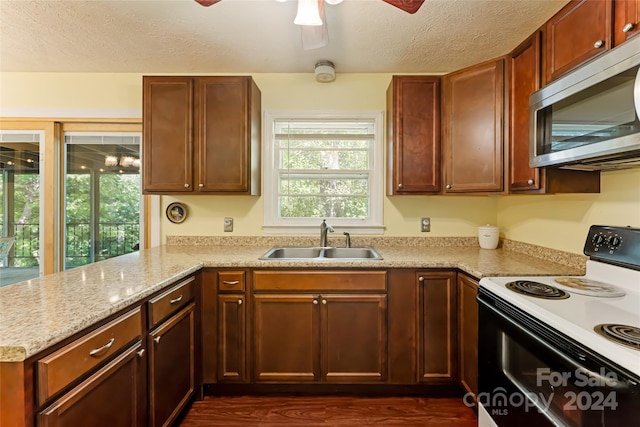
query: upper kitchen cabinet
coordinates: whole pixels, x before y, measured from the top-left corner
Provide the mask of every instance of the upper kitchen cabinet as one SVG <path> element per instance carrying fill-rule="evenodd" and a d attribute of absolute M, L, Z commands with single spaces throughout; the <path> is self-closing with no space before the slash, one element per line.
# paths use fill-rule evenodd
<path fill-rule="evenodd" d="M 630 38 L 639 34 L 640 34 L 640 0 L 614 0 L 614 45 L 616 46 L 621 44 Z"/>
<path fill-rule="evenodd" d="M 223 194 L 260 195 L 260 159 L 261 93 L 251 77 L 243 76 L 224 77 L 218 76 L 192 77 L 186 76 L 143 76 L 143 194 Z"/>
<path fill-rule="evenodd" d="M 388 154 L 387 195 L 439 193 L 440 189 L 440 77 L 428 76 L 393 76 L 387 92 L 387 150 Z"/>
<path fill-rule="evenodd" d="M 600 173 L 595 171 L 587 171 L 567 170 L 555 168 L 530 168 L 529 163 L 530 129 L 530 95 L 540 88 L 541 78 L 541 32 L 537 31 L 509 55 L 507 67 L 508 73 L 509 119 L 509 191 L 513 193 L 535 193 L 535 194 L 580 192 L 587 193 L 598 193 L 600 186 Z"/>
<path fill-rule="evenodd" d="M 504 185 L 503 161 L 504 109 L 504 58 L 482 63 L 444 76 L 443 81 L 442 137 L 445 193 L 495 193 L 503 191 Z"/>
<path fill-rule="evenodd" d="M 588 60 L 610 49 L 612 45 L 612 0 L 572 0 L 549 20 L 546 24 L 545 69 L 546 82 L 553 80 Z"/>

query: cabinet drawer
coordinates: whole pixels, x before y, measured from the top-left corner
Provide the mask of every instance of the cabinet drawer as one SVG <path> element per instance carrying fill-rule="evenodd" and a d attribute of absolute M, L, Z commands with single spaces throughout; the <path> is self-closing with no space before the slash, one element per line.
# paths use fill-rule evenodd
<path fill-rule="evenodd" d="M 150 300 L 148 304 L 149 314 L 149 324 L 150 328 L 154 327 L 156 324 L 181 308 L 191 301 L 195 295 L 195 277 L 191 276 L 160 295 Z"/>
<path fill-rule="evenodd" d="M 221 292 L 243 292 L 245 288 L 245 271 L 222 271 L 218 273 L 218 290 Z"/>
<path fill-rule="evenodd" d="M 142 332 L 142 326 L 141 311 L 139 307 L 112 321 L 98 329 L 89 333 L 37 362 L 38 396 L 39 405 L 43 403 L 54 394 L 119 351 L 135 339 L 140 339 Z"/>
<path fill-rule="evenodd" d="M 386 291 L 386 271 L 306 271 L 254 271 L 253 284 L 255 291 L 288 290 L 311 291 Z"/>

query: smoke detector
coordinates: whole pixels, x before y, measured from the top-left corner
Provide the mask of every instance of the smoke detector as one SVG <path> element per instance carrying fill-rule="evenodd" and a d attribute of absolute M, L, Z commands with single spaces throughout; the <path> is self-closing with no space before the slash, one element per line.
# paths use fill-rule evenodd
<path fill-rule="evenodd" d="M 316 81 L 325 83 L 335 81 L 335 69 L 334 64 L 330 61 L 324 60 L 322 61 L 318 61 L 315 66 L 315 71 Z"/>

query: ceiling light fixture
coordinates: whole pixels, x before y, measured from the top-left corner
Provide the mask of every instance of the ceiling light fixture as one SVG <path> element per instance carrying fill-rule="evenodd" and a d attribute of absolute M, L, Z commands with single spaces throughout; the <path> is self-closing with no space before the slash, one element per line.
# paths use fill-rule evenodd
<path fill-rule="evenodd" d="M 297 14 L 294 20 L 294 24 L 304 26 L 319 26 L 324 25 L 320 16 L 318 2 L 321 0 L 298 0 Z"/>
<path fill-rule="evenodd" d="M 343 0 L 323 0 L 327 3 L 331 5 L 336 5 L 342 3 Z"/>
<path fill-rule="evenodd" d="M 335 68 L 334 64 L 330 61 L 326 60 L 322 60 L 317 62 L 315 66 L 315 72 L 316 80 L 319 82 L 327 83 L 335 80 Z"/>
<path fill-rule="evenodd" d="M 110 167 L 117 166 L 118 162 L 118 160 L 116 156 L 110 155 L 106 155 L 105 158 L 105 166 Z"/>

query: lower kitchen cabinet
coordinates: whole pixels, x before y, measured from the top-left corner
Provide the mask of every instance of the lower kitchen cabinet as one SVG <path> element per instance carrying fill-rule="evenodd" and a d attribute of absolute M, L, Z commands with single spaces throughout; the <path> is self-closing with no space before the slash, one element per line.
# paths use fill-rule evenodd
<path fill-rule="evenodd" d="M 459 330 L 458 328 L 459 346 L 459 357 L 460 383 L 467 393 L 472 393 L 475 397 L 478 392 L 478 305 L 476 299 L 478 288 L 478 282 L 474 279 L 463 274 L 459 274 L 457 282 L 458 290 Z"/>
<path fill-rule="evenodd" d="M 457 333 L 456 326 L 457 322 L 456 315 L 456 273 L 451 271 L 436 272 L 432 271 L 417 271 L 416 275 L 418 298 L 418 325 L 417 329 L 418 339 L 418 381 L 424 383 L 457 383 L 457 344 L 456 339 Z"/>
<path fill-rule="evenodd" d="M 348 383 L 377 382 L 386 380 L 386 295 L 325 294 L 288 294 L 262 295 L 254 295 L 254 342 L 255 362 L 254 369 L 256 381 L 277 381 L 300 382 L 314 381 Z"/>
<path fill-rule="evenodd" d="M 253 296 L 253 320 L 254 378 L 256 382 L 271 382 L 275 381 L 298 382 L 318 381 L 320 376 L 319 367 L 320 355 L 319 322 L 320 314 L 317 307 L 318 301 L 314 295 L 306 294 L 290 294 L 286 295 L 278 294 L 259 294 Z"/>
<path fill-rule="evenodd" d="M 245 326 L 246 320 L 246 308 L 245 299 L 243 294 L 222 294 L 217 296 L 218 304 L 218 312 L 219 318 L 217 331 L 218 335 L 217 377 L 219 382 L 244 382 L 247 380 L 246 369 L 246 330 Z"/>
<path fill-rule="evenodd" d="M 66 427 L 89 426 L 128 427 L 135 426 L 142 427 L 146 425 L 146 411 L 144 387 L 144 378 L 146 358 L 140 340 L 132 345 L 125 351 L 85 380 L 58 399 L 54 403 L 37 414 L 37 426 L 42 427 Z"/>
<path fill-rule="evenodd" d="M 191 303 L 151 332 L 148 336 L 149 362 L 149 426 L 167 426 L 173 422 L 194 395 L 196 386 L 195 361 L 195 303 Z"/>
<path fill-rule="evenodd" d="M 254 271 L 253 324 L 254 379 L 256 383 L 267 382 L 281 382 L 300 383 L 313 382 L 336 383 L 376 383 L 385 382 L 387 378 L 387 353 L 386 272 L 379 271 L 311 272 L 298 271 L 286 272 Z"/>

